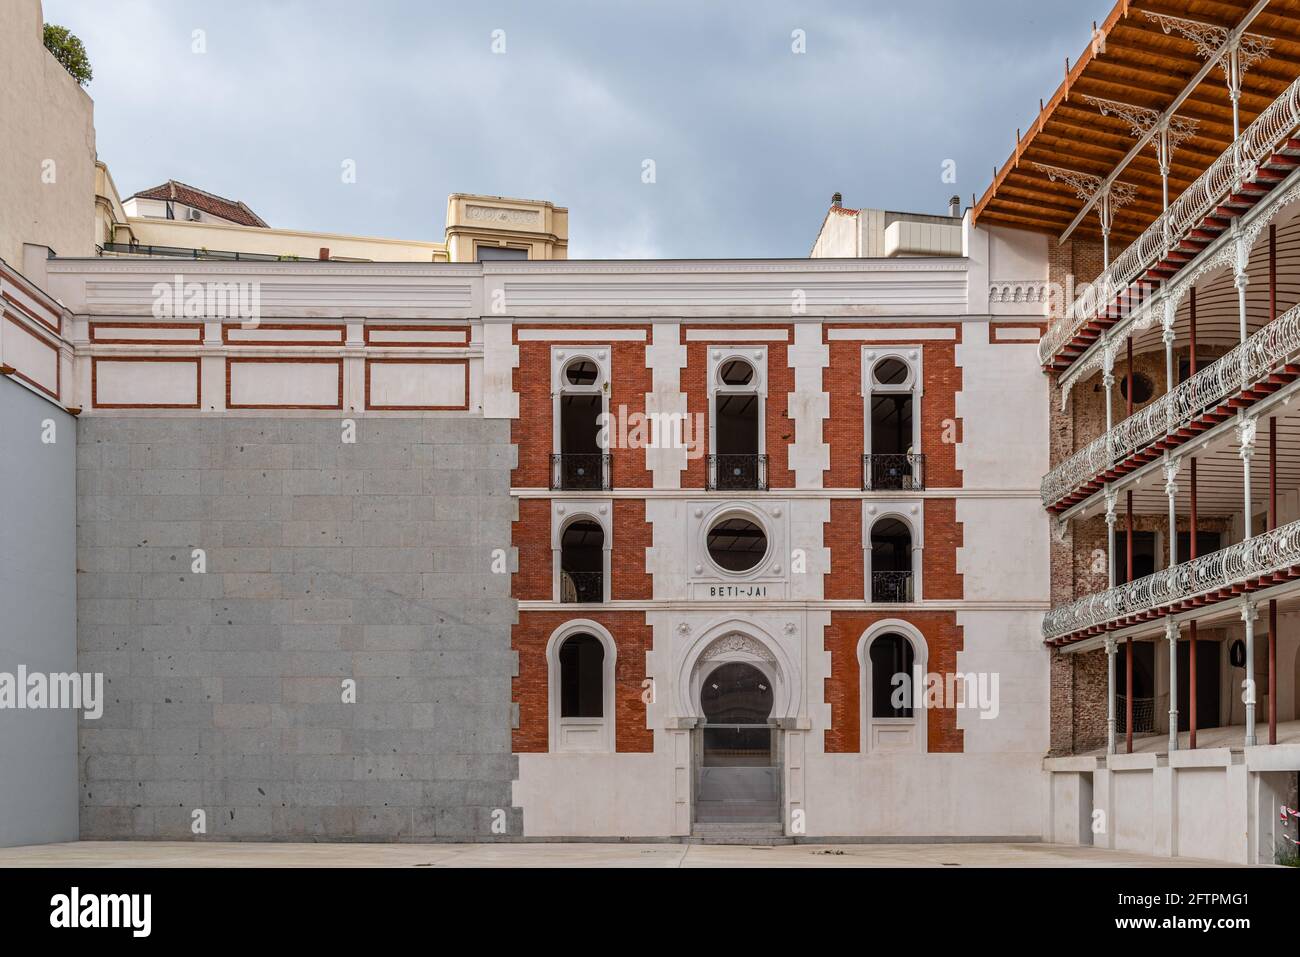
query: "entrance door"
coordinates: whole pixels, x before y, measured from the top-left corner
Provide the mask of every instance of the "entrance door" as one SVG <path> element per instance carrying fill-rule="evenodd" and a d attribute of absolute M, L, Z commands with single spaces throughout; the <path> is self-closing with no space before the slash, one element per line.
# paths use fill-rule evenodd
<path fill-rule="evenodd" d="M 774 822 L 780 821 L 780 776 L 775 744 L 775 730 L 768 722 L 773 706 L 773 694 L 769 679 L 757 668 L 741 661 L 721 664 L 706 676 L 701 687 L 701 707 L 706 720 L 699 733 L 699 770 L 695 820 L 703 823 Z"/>
<path fill-rule="evenodd" d="M 1220 710 L 1220 642 L 1203 638 L 1197 641 L 1197 718 L 1198 730 L 1218 727 Z M 1190 674 L 1190 641 L 1180 641 L 1177 646 L 1178 662 L 1178 723 L 1180 731 L 1188 731 L 1190 727 L 1190 696 L 1189 692 Z"/>
<path fill-rule="evenodd" d="M 1156 728 L 1155 667 L 1155 643 L 1148 641 L 1139 641 L 1133 643 L 1133 704 L 1134 734 L 1154 733 Z M 1117 731 L 1121 734 L 1126 734 L 1127 706 L 1126 696 L 1128 649 L 1121 643 L 1116 656 L 1116 701 Z"/>

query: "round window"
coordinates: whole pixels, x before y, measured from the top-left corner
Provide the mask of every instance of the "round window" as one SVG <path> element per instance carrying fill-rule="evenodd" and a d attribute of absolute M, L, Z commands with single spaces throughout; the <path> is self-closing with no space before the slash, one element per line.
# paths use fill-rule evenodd
<path fill-rule="evenodd" d="M 1133 373 L 1133 404 L 1141 404 L 1150 400 L 1154 393 L 1154 384 L 1148 376 L 1142 373 Z M 1127 400 L 1129 396 L 1128 387 L 1128 375 L 1120 377 L 1120 388 L 1121 396 Z"/>
<path fill-rule="evenodd" d="M 739 359 L 729 359 L 722 363 L 719 374 L 723 384 L 730 386 L 741 386 L 750 384 L 754 377 L 754 369 L 747 361 Z"/>
<path fill-rule="evenodd" d="M 593 386 L 598 378 L 598 369 L 595 363 L 587 359 L 577 359 L 569 364 L 565 369 L 565 379 L 570 385 L 579 386 Z"/>
<path fill-rule="evenodd" d="M 706 541 L 707 550 L 711 558 L 719 567 L 732 572 L 743 572 L 751 570 L 761 563 L 767 552 L 768 542 L 765 532 L 759 525 L 745 518 L 733 517 L 716 522 L 709 530 Z"/>
<path fill-rule="evenodd" d="M 878 362 L 874 368 L 873 373 L 876 383 L 883 385 L 901 385 L 906 381 L 910 373 L 907 364 L 896 358 L 891 357 Z"/>

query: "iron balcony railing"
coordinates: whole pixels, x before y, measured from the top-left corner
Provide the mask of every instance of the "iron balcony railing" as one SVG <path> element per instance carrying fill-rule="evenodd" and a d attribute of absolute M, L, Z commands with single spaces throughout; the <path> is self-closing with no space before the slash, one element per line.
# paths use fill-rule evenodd
<path fill-rule="evenodd" d="M 596 603 L 604 601 L 604 576 L 602 572 L 594 571 L 570 571 L 566 570 L 561 572 L 561 601 L 568 603 Z"/>
<path fill-rule="evenodd" d="M 1128 583 L 1104 590 L 1050 610 L 1044 616 L 1043 637 L 1049 641 L 1087 629 L 1108 624 L 1145 612 L 1153 611 L 1183 600 L 1238 586 L 1264 575 L 1279 573 L 1300 564 L 1300 520 L 1260 534 L 1250 539 Z"/>
<path fill-rule="evenodd" d="M 767 490 L 767 456 L 758 454 L 710 454 L 707 458 L 708 471 L 706 488 L 710 490 L 733 491 Z"/>
<path fill-rule="evenodd" d="M 924 489 L 924 455 L 911 453 L 885 454 L 874 453 L 863 455 L 863 489 L 867 491 L 894 490 L 914 491 Z"/>
<path fill-rule="evenodd" d="M 871 576 L 871 601 L 875 603 L 904 603 L 913 601 L 913 573 L 909 571 L 872 571 Z"/>
<path fill-rule="evenodd" d="M 114 243 L 105 243 L 100 246 L 101 252 L 160 258 L 180 258 L 200 260 L 243 261 L 265 262 L 288 261 L 299 261 L 300 257 L 283 255 L 253 253 L 234 251 L 210 250 L 202 248 L 176 247 L 134 243 L 130 244 Z"/>
<path fill-rule="evenodd" d="M 1128 247 L 1118 256 L 1102 274 L 1048 329 L 1039 343 L 1039 359 L 1045 364 L 1089 323 L 1107 310 L 1115 297 L 1183 241 L 1202 220 L 1244 183 L 1253 181 L 1259 167 L 1280 144 L 1300 126 L 1300 78 L 1261 113 L 1221 155 Z"/>
<path fill-rule="evenodd" d="M 1040 496 L 1045 506 L 1051 506 L 1110 468 L 1151 443 L 1185 428 L 1199 415 L 1214 408 L 1237 393 L 1263 381 L 1276 370 L 1300 354 L 1300 306 L 1295 306 L 1252 335 L 1248 339 L 1133 415 L 1128 417 L 1064 461 L 1044 477 L 1040 487 Z"/>
<path fill-rule="evenodd" d="M 551 490 L 571 490 L 594 491 L 611 489 L 612 456 L 607 453 L 559 453 L 551 455 Z"/>

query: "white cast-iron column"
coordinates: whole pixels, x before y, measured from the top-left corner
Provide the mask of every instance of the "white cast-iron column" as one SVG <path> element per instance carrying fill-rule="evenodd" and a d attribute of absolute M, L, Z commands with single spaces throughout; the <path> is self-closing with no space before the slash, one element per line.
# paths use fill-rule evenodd
<path fill-rule="evenodd" d="M 1107 660 L 1107 754 L 1116 754 L 1116 730 L 1117 726 L 1116 715 L 1116 657 L 1117 643 L 1113 637 L 1106 637 L 1105 644 Z"/>

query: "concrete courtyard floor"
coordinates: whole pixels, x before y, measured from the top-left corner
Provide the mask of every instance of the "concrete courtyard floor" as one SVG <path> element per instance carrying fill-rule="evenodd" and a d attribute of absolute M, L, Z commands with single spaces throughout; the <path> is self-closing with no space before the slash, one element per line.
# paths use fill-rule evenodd
<path fill-rule="evenodd" d="M 1215 862 L 1151 857 L 1132 853 L 1049 844 L 865 844 L 760 846 L 608 843 L 415 844 L 114 842 L 80 842 L 0 848 L 0 867 L 655 867 L 659 868 L 722 867 L 1093 867 L 1223 867 Z"/>

